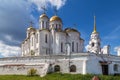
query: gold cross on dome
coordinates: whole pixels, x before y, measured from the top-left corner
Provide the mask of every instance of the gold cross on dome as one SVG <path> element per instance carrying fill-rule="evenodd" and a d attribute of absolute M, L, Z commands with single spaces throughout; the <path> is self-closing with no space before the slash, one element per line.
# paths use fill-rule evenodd
<path fill-rule="evenodd" d="M 56 16 L 58 11 L 56 5 L 54 8 L 54 13 Z"/>
<path fill-rule="evenodd" d="M 44 12 L 44 14 L 47 10 L 45 6 L 42 6 L 41 8 Z"/>
<path fill-rule="evenodd" d="M 33 24 L 33 21 L 30 21 L 30 26 L 33 26 L 34 22 Z"/>

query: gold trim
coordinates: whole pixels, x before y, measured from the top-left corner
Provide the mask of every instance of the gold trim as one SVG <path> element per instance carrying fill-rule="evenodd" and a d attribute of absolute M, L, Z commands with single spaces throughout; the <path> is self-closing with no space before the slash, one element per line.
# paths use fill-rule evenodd
<path fill-rule="evenodd" d="M 93 33 L 97 33 L 96 26 L 96 16 L 94 16 L 94 29 L 92 33 L 95 34 Z"/>

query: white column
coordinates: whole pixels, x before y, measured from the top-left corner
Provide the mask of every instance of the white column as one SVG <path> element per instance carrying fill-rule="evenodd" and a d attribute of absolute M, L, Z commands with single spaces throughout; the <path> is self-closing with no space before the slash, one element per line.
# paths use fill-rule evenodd
<path fill-rule="evenodd" d="M 88 61 L 84 60 L 83 61 L 83 74 L 86 74 L 86 62 Z"/>
<path fill-rule="evenodd" d="M 55 35 L 55 30 L 53 28 L 51 32 L 52 32 L 52 50 L 54 55 L 55 53 L 55 48 L 56 50 L 55 43 L 55 38 L 56 40 Z"/>
<path fill-rule="evenodd" d="M 70 55 L 70 44 L 68 44 L 70 43 L 66 44 L 67 48 L 67 55 Z"/>

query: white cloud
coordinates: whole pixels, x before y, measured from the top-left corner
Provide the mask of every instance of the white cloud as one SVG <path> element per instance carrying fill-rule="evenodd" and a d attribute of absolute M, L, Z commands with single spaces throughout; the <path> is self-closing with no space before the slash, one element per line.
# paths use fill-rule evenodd
<path fill-rule="evenodd" d="M 21 54 L 20 47 L 16 46 L 11 46 L 4 44 L 1 40 L 0 42 L 0 51 L 1 55 L 5 57 L 12 56 L 19 56 Z"/>
<path fill-rule="evenodd" d="M 20 1 L 14 0 L 10 0 L 12 1 L 6 0 L 0 0 L 0 38 L 1 36 L 0 40 L 5 41 L 3 42 L 7 44 L 11 43 L 11 39 L 14 40 L 18 41 L 18 42 L 22 40 L 23 40 L 24 36 L 25 38 L 25 34 L 26 32 L 25 31 L 28 26 L 26 26 L 27 23 L 28 25 L 32 18 L 31 17 L 30 3 L 26 2 L 28 1 L 22 0 L 18 0 Z M 20 43 L 15 42 L 10 45 L 14 45 L 14 43 L 18 45 Z M 7 36 L 8 35 L 10 36 Z"/>
<path fill-rule="evenodd" d="M 65 5 L 66 1 L 67 0 L 29 0 L 36 5 L 38 10 L 41 11 L 41 7 L 46 6 L 47 7 L 51 6 L 55 6 L 57 9 L 57 10 L 61 8 L 61 7 Z"/>
<path fill-rule="evenodd" d="M 28 26 L 25 24 L 30 24 L 28 23 L 32 20 L 31 15 L 31 4 L 25 0 L 0 0 L 0 55 L 4 56 L 2 57 L 14 56 L 18 56 L 20 53 L 20 44 L 24 38 L 25 36 L 26 31 L 25 33 L 25 31 Z"/>
<path fill-rule="evenodd" d="M 59 9 L 63 6 L 65 5 L 66 0 L 49 0 L 50 4 L 57 7 L 57 9 Z"/>
<path fill-rule="evenodd" d="M 0 0 L 0 54 L 5 57 L 18 55 L 20 52 L 20 47 L 18 47 L 23 40 L 24 38 L 25 40 L 26 33 L 26 29 L 28 26 L 30 21 L 32 21 L 36 22 L 37 21 L 36 17 L 35 19 L 36 15 L 35 16 L 32 14 L 32 10 L 33 12 L 36 6 L 37 8 L 38 9 L 36 10 L 41 11 L 41 7 L 45 5 L 48 9 L 48 7 L 56 6 L 58 10 L 59 9 L 64 5 L 65 5 L 66 0 Z"/>

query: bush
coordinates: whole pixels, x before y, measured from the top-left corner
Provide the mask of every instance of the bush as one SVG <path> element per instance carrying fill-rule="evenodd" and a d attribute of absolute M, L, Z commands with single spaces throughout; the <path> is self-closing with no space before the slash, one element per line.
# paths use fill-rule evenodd
<path fill-rule="evenodd" d="M 39 75 L 37 73 L 37 69 L 31 68 L 28 72 L 28 76 L 34 76 Z"/>

